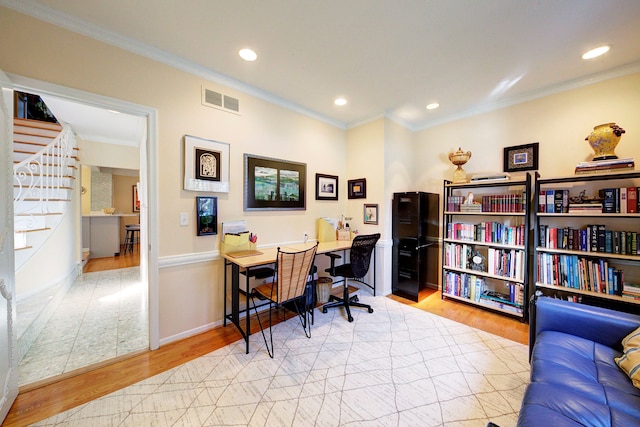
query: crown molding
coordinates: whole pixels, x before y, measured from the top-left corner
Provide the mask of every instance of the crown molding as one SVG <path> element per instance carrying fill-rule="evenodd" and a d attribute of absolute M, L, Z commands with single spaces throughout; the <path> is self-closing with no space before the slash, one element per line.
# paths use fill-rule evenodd
<path fill-rule="evenodd" d="M 74 32 L 170 66 L 207 80 L 247 94 L 292 111 L 326 123 L 341 129 L 346 129 L 346 123 L 336 120 L 313 111 L 278 96 L 192 62 L 184 58 L 146 44 L 134 39 L 118 34 L 59 11 L 32 0 L 0 0 L 0 5 L 24 14 Z"/>
<path fill-rule="evenodd" d="M 563 92 L 580 88 L 612 79 L 640 72 L 640 61 L 625 65 L 600 73 L 593 74 L 547 87 L 542 89 L 533 91 L 496 102 L 482 104 L 459 113 L 446 116 L 436 120 L 426 122 L 421 126 L 412 130 L 418 131 L 438 126 L 443 124 L 481 114 L 493 111 L 549 96 Z"/>

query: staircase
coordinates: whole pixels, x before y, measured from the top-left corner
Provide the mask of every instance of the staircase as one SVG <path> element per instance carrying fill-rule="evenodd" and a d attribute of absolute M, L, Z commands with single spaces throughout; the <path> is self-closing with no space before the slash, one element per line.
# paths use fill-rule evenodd
<path fill-rule="evenodd" d="M 61 220 L 71 201 L 77 173 L 78 150 L 74 134 L 70 126 L 32 120 L 15 118 L 14 123 L 14 239 L 16 271 L 41 247 Z"/>

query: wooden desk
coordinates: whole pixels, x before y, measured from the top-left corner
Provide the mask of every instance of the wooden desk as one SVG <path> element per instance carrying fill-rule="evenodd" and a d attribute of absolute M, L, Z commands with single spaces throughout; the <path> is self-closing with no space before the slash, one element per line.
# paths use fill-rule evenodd
<path fill-rule="evenodd" d="M 249 301 L 249 293 L 250 273 L 251 269 L 259 268 L 276 261 L 278 246 L 273 247 L 257 249 L 260 254 L 236 256 L 232 253 L 220 254 L 225 259 L 224 278 L 224 312 L 223 325 L 226 326 L 228 319 L 238 328 L 246 343 L 246 352 L 248 355 L 249 349 L 250 324 Z M 316 254 L 322 254 L 332 252 L 349 250 L 351 246 L 352 241 L 333 241 L 329 242 L 319 242 Z M 246 278 L 244 292 L 246 300 L 245 309 L 245 327 L 243 328 L 240 321 L 240 295 L 241 291 L 240 286 L 240 269 L 244 270 Z M 284 251 L 298 251 L 309 249 L 315 245 L 315 241 L 304 243 L 284 244 L 279 246 Z M 227 267 L 231 265 L 231 313 L 227 315 Z"/>

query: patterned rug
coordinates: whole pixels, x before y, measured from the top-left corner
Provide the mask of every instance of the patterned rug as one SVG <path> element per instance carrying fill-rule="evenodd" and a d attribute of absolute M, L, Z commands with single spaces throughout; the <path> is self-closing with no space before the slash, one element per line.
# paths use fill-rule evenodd
<path fill-rule="evenodd" d="M 484 426 L 491 421 L 503 427 L 515 426 L 524 390 L 529 381 L 528 350 L 526 346 L 420 310 L 383 297 L 362 296 L 361 301 L 372 305 L 375 311 L 371 315 L 364 309 L 353 309 L 354 322 L 349 323 L 342 309 L 332 309 L 326 315 L 316 310 L 311 340 L 306 338 L 297 319 L 293 318 L 274 326 L 275 359 L 269 359 L 260 333 L 252 335 L 250 354 L 245 354 L 243 341 L 239 341 L 168 371 L 40 422 L 37 426 L 385 426 Z"/>

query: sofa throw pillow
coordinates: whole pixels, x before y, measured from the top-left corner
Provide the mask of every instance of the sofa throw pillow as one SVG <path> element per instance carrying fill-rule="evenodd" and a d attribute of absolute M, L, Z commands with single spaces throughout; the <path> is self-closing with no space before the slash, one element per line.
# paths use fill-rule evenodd
<path fill-rule="evenodd" d="M 623 347 L 623 355 L 615 359 L 616 364 L 627 374 L 632 381 L 635 387 L 640 388 L 640 327 L 639 327 L 624 338 L 621 343 Z"/>
<path fill-rule="evenodd" d="M 623 351 L 626 351 L 631 348 L 636 348 L 640 347 L 640 327 L 639 327 L 624 338 L 621 343 L 623 347 Z"/>
<path fill-rule="evenodd" d="M 636 388 L 640 388 L 640 346 L 635 348 L 630 348 L 623 353 L 623 355 L 615 359 L 616 364 L 627 374 Z"/>

